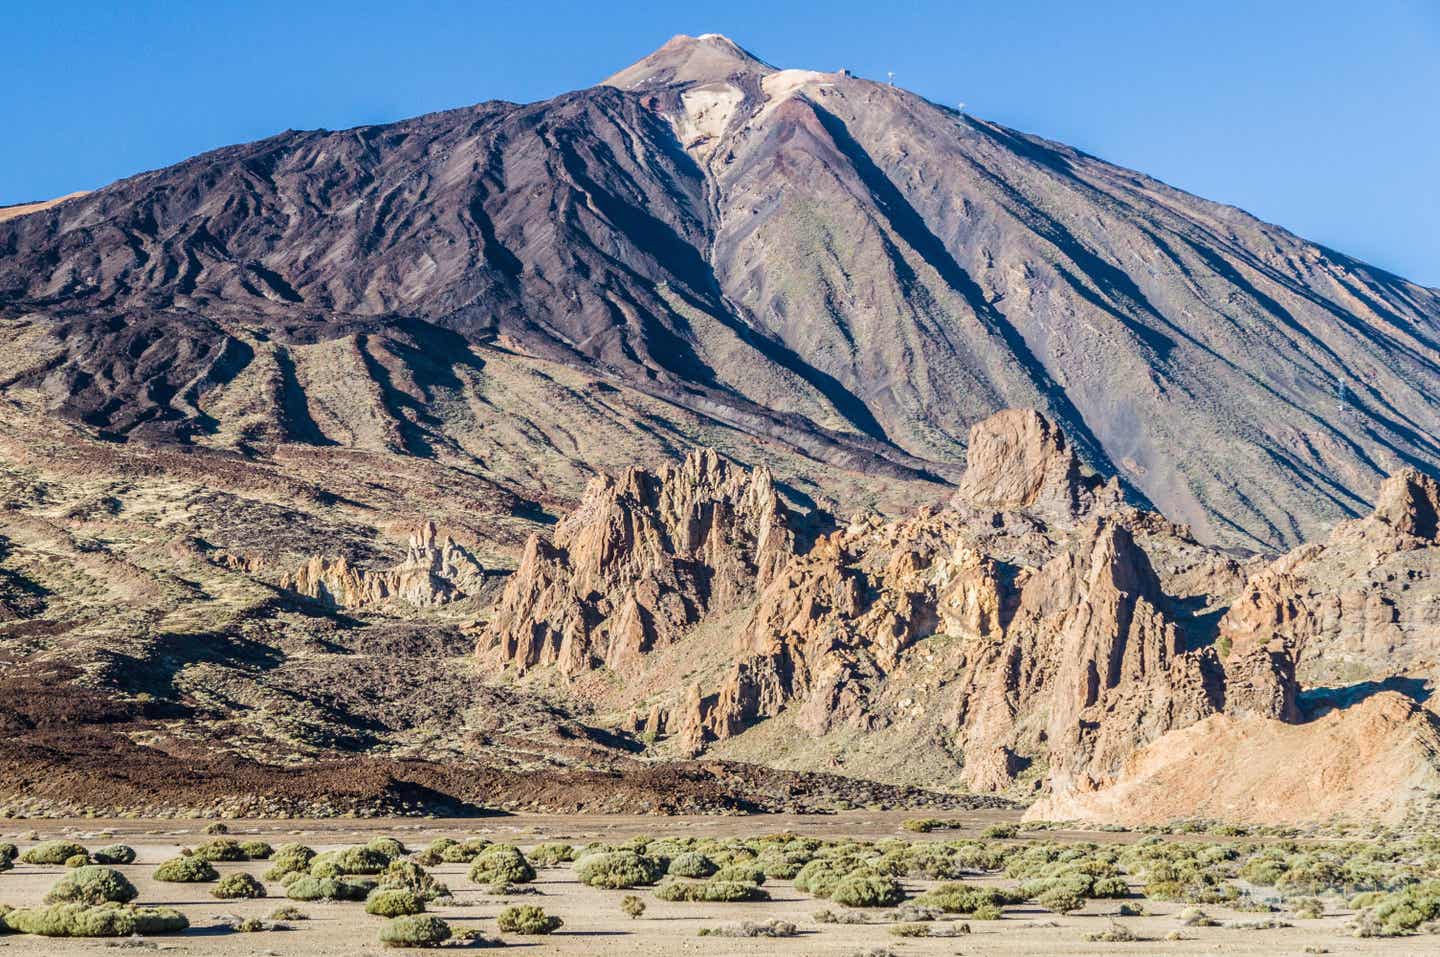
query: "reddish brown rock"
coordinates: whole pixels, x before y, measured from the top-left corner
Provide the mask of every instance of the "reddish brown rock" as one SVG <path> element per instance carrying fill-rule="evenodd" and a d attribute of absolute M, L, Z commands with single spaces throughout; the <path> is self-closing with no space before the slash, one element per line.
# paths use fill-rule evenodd
<path fill-rule="evenodd" d="M 793 535 L 787 524 L 788 514 L 765 467 L 745 471 L 708 450 L 699 450 L 657 473 L 632 468 L 617 478 L 602 475 L 591 481 L 579 506 L 558 525 L 551 544 L 533 536 L 481 639 L 480 651 L 497 651 L 501 662 L 521 670 L 554 664 L 568 677 L 602 666 L 634 671 L 645 652 L 674 642 L 706 614 L 745 602 L 775 576 L 793 552 Z"/>
<path fill-rule="evenodd" d="M 1433 478 L 1406 469 L 1382 483 L 1373 514 L 1338 525 L 1325 540 L 1303 545 L 1253 573 L 1219 625 L 1222 643 L 1232 646 L 1235 654 L 1247 654 L 1281 639 L 1292 649 L 1302 682 L 1321 685 L 1348 684 L 1400 675 L 1435 676 L 1440 668 L 1440 551 L 1435 520 L 1440 504 L 1440 487 Z"/>
<path fill-rule="evenodd" d="M 1062 431 L 1034 409 L 1007 409 L 980 421 L 970 429 L 965 472 L 951 503 L 957 506 L 1006 512 L 1028 512 L 1050 521 L 1070 522 L 1099 503 L 1117 502 L 1119 498 L 1118 485 L 1106 486 L 1101 479 L 1083 468 Z"/>
<path fill-rule="evenodd" d="M 343 557 L 316 556 L 299 569 L 282 577 L 280 586 L 335 607 L 351 609 L 397 602 L 422 607 L 448 603 L 478 592 L 485 578 L 485 570 L 472 555 L 449 536 L 439 534 L 433 522 L 426 522 L 410 536 L 405 560 L 389 569 L 357 569 Z"/>

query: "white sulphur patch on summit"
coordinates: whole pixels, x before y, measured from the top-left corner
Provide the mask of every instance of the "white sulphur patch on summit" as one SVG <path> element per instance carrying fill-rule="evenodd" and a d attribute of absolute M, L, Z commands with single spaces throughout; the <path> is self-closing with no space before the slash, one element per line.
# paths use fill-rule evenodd
<path fill-rule="evenodd" d="M 701 159 L 707 159 L 713 152 L 736 109 L 743 100 L 744 94 L 740 89 L 730 83 L 718 82 L 695 87 L 685 91 L 681 97 L 683 113 L 675 119 L 676 132 L 686 150 Z"/>
<path fill-rule="evenodd" d="M 762 87 L 766 101 L 757 119 L 761 118 L 781 102 L 806 86 L 832 86 L 837 75 L 819 71 L 796 69 L 786 69 L 767 75 L 762 80 Z"/>

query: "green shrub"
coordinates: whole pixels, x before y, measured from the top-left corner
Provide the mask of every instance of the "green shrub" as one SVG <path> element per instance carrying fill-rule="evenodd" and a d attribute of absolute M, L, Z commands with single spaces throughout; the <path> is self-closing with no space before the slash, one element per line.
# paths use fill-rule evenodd
<path fill-rule="evenodd" d="M 211 891 L 212 896 L 221 899 L 255 899 L 267 897 L 263 884 L 255 878 L 246 872 L 236 872 L 225 875 Z"/>
<path fill-rule="evenodd" d="M 815 859 L 804 865 L 794 878 L 794 886 L 798 891 L 820 898 L 828 898 L 837 884 L 844 878 L 851 868 L 847 866 L 828 859 Z"/>
<path fill-rule="evenodd" d="M 389 920 L 379 930 L 379 941 L 387 947 L 404 947 L 425 948 L 438 947 L 452 937 L 451 927 L 443 920 L 430 914 L 417 914 L 396 917 Z"/>
<path fill-rule="evenodd" d="M 447 838 L 441 838 L 431 843 L 419 857 L 421 863 L 430 866 L 440 863 L 470 863 L 492 843 L 487 840 L 476 838 L 468 839 L 462 842 Z"/>
<path fill-rule="evenodd" d="M 407 890 L 413 893 L 423 901 L 429 902 L 440 898 L 452 896 L 448 886 L 432 877 L 424 868 L 412 861 L 406 860 L 394 860 L 379 877 L 379 889 Z"/>
<path fill-rule="evenodd" d="M 254 861 L 269 860 L 275 852 L 271 845 L 266 842 L 258 840 L 241 842 L 240 846 L 247 859 Z"/>
<path fill-rule="evenodd" d="M 877 875 L 851 874 L 838 882 L 831 891 L 830 899 L 839 904 L 851 907 L 879 907 L 894 906 L 904 900 L 905 895 L 899 884 L 892 877 Z"/>
<path fill-rule="evenodd" d="M 18 856 L 19 852 L 17 847 L 14 843 L 4 842 L 0 842 L 0 860 L 9 861 L 13 861 Z"/>
<path fill-rule="evenodd" d="M 154 874 L 154 879 L 161 882 L 184 883 L 210 882 L 218 880 L 219 874 L 208 861 L 191 856 L 181 856 L 169 860 L 159 865 Z"/>
<path fill-rule="evenodd" d="M 396 838 L 385 836 L 372 838 L 365 846 L 369 850 L 377 852 L 391 861 L 406 856 L 409 852 L 405 845 Z"/>
<path fill-rule="evenodd" d="M 278 847 L 271 858 L 271 866 L 263 875 L 265 879 L 285 883 L 288 876 L 308 874 L 310 865 L 316 855 L 313 849 L 303 845 L 291 843 Z"/>
<path fill-rule="evenodd" d="M 686 852 L 676 856 L 670 861 L 667 873 L 672 876 L 686 878 L 707 878 L 715 874 L 720 869 L 713 860 L 704 854 L 697 852 Z"/>
<path fill-rule="evenodd" d="M 286 896 L 290 899 L 300 901 L 334 900 L 341 901 L 364 901 L 376 885 L 373 881 L 323 877 L 302 876 L 292 881 L 286 888 Z"/>
<path fill-rule="evenodd" d="M 204 833 L 208 835 L 224 835 L 229 833 L 229 829 L 227 825 L 222 822 L 213 822 L 205 827 Z"/>
<path fill-rule="evenodd" d="M 88 866 L 91 862 L 88 854 L 77 854 L 67 859 L 64 863 L 64 867 L 73 869 Z"/>
<path fill-rule="evenodd" d="M 924 938 L 930 936 L 931 928 L 927 923 L 914 922 L 894 924 L 887 929 L 891 935 L 904 938 Z"/>
<path fill-rule="evenodd" d="M 918 833 L 927 833 L 945 827 L 945 822 L 939 819 L 933 818 L 926 818 L 922 819 L 910 819 L 906 820 L 902 823 L 902 827 L 906 830 Z"/>
<path fill-rule="evenodd" d="M 271 922 L 300 921 L 309 920 L 308 914 L 298 908 L 291 905 L 284 905 L 272 911 L 268 918 Z"/>
<path fill-rule="evenodd" d="M 981 838 L 986 840 L 1005 839 L 1011 839 L 1017 837 L 1019 829 L 1015 824 L 999 824 L 987 827 L 981 833 Z"/>
<path fill-rule="evenodd" d="M 532 905 L 506 907 L 497 917 L 498 928 L 503 932 L 525 935 L 548 935 L 563 926 L 563 920 L 557 916 L 549 915 L 540 907 Z"/>
<path fill-rule="evenodd" d="M 473 882 L 482 884 L 513 883 L 528 883 L 535 879 L 536 873 L 522 852 L 510 845 L 495 845 L 476 857 L 467 876 Z"/>
<path fill-rule="evenodd" d="M 766 878 L 763 868 L 751 863 L 732 863 L 720 868 L 713 876 L 716 880 L 746 882 L 760 885 L 765 883 Z"/>
<path fill-rule="evenodd" d="M 655 892 L 657 898 L 669 902 L 700 902 L 713 903 L 761 901 L 770 899 L 768 892 L 753 884 L 745 882 L 717 880 L 694 881 L 670 878 L 661 883 Z"/>
<path fill-rule="evenodd" d="M 1037 904 L 1057 914 L 1066 914 L 1083 908 L 1085 902 L 1082 896 L 1063 886 L 1056 886 L 1044 891 L 1034 898 Z"/>
<path fill-rule="evenodd" d="M 573 846 L 567 843 L 547 842 L 536 846 L 527 856 L 534 865 L 542 867 L 552 867 L 562 863 L 572 862 L 575 858 L 575 854 Z"/>
<path fill-rule="evenodd" d="M 110 867 L 88 865 L 74 869 L 57 883 L 46 895 L 43 901 L 48 904 L 74 903 L 92 905 L 107 903 L 128 903 L 138 896 L 138 890 L 124 875 Z"/>
<path fill-rule="evenodd" d="M 38 865 L 63 865 L 70 859 L 79 855 L 88 855 L 86 849 L 81 845 L 72 842 L 56 840 L 43 842 L 27 850 L 19 858 L 24 863 Z"/>
<path fill-rule="evenodd" d="M 646 909 L 646 905 L 643 899 L 634 895 L 625 895 L 621 901 L 621 911 L 633 919 L 639 919 L 644 913 Z"/>
<path fill-rule="evenodd" d="M 117 844 L 101 848 L 93 852 L 92 856 L 96 864 L 107 865 L 126 865 L 134 863 L 136 859 L 136 853 L 134 849 L 126 845 Z"/>
<path fill-rule="evenodd" d="M 187 919 L 176 910 L 162 907 L 137 907 L 112 903 L 97 905 L 63 903 L 41 908 L 23 908 L 10 911 L 2 917 L 6 928 L 17 933 L 51 937 L 125 937 L 179 932 L 189 926 Z"/>
<path fill-rule="evenodd" d="M 1358 937 L 1383 937 L 1400 936 L 1414 933 L 1424 925 L 1440 919 L 1440 880 L 1430 880 L 1408 886 L 1400 890 L 1386 894 L 1356 917 L 1354 932 Z"/>
<path fill-rule="evenodd" d="M 1024 900 L 1023 895 L 993 887 L 968 885 L 956 882 L 940 884 L 915 898 L 915 904 L 921 907 L 938 910 L 944 913 L 974 916 L 983 909 L 990 909 L 996 912 L 1005 906 L 1017 904 Z"/>
<path fill-rule="evenodd" d="M 193 849 L 190 856 L 196 859 L 212 862 L 237 862 L 247 860 L 247 855 L 239 843 L 233 840 L 225 839 L 206 842 Z"/>
<path fill-rule="evenodd" d="M 614 851 L 583 856 L 576 863 L 575 868 L 578 880 L 591 886 L 612 889 L 620 889 L 653 884 L 664 875 L 664 865 L 659 860 L 630 851 Z"/>
<path fill-rule="evenodd" d="M 336 877 L 350 875 L 374 875 L 383 872 L 391 861 L 383 852 L 365 846 L 357 846 L 318 854 L 310 862 L 309 872 L 312 877 Z"/>
<path fill-rule="evenodd" d="M 425 911 L 424 902 L 412 891 L 400 889 L 376 889 L 366 898 L 365 907 L 366 913 L 375 916 L 390 918 L 421 913 Z"/>

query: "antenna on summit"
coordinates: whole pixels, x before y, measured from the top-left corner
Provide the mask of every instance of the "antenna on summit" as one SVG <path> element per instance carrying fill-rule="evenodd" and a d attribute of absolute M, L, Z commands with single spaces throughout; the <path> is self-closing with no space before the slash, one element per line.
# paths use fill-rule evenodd
<path fill-rule="evenodd" d="M 889 85 L 894 86 L 894 79 L 895 73 L 892 71 L 887 71 Z"/>

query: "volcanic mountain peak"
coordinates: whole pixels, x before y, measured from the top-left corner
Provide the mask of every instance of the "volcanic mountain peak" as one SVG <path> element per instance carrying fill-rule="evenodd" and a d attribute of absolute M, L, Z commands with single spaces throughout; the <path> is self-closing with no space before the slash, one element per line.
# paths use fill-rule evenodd
<path fill-rule="evenodd" d="M 534 462 L 560 463 L 569 478 L 551 491 L 572 502 L 594 469 L 655 461 L 688 443 L 719 444 L 747 464 L 790 458 L 775 477 L 815 498 L 932 496 L 933 482 L 959 479 L 973 425 L 1002 407 L 1035 407 L 1066 433 L 1077 459 L 1213 542 L 1278 551 L 1369 510 L 1381 478 L 1403 465 L 1440 465 L 1440 296 L 1244 215 L 1078 152 L 862 79 L 772 67 L 722 36 L 678 37 L 600 86 L 529 105 L 494 103 L 349 131 L 288 132 L 132 178 L 43 210 L 0 221 L 0 379 L 10 396 L 120 439 L 263 451 L 283 442 L 453 460 L 505 486 Z M 573 401 L 538 401 L 531 360 L 563 367 Z M 1037 459 L 1036 505 L 1070 489 L 1067 462 Z M 653 422 L 617 401 L 657 408 Z"/>
<path fill-rule="evenodd" d="M 602 84 L 628 90 L 635 90 L 679 84 L 724 80 L 738 73 L 765 75 L 775 72 L 775 68 L 721 34 L 708 32 L 697 37 L 682 34 L 674 37 L 653 53 L 604 80 Z"/>

